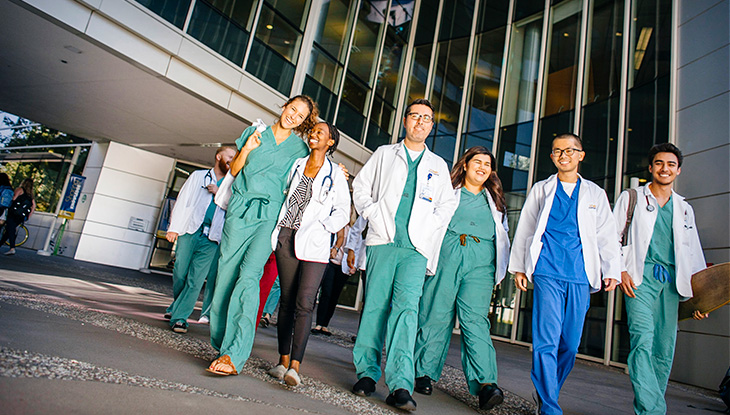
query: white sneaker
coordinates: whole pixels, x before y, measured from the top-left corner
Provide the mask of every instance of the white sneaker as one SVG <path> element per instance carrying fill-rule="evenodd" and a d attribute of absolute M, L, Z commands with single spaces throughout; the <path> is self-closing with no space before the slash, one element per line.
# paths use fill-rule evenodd
<path fill-rule="evenodd" d="M 209 324 L 209 318 L 206 316 L 201 316 L 198 321 L 199 324 Z"/>
<path fill-rule="evenodd" d="M 268 374 L 273 377 L 280 380 L 284 378 L 285 373 L 287 372 L 287 368 L 283 365 L 279 364 L 268 371 Z"/>
<path fill-rule="evenodd" d="M 15 255 L 16 251 L 13 247 L 12 249 L 11 249 L 4 254 L 4 255 L 8 256 Z"/>
<path fill-rule="evenodd" d="M 301 382 L 301 380 L 296 370 L 292 369 L 289 369 L 284 376 L 284 380 L 287 385 L 292 386 L 298 386 Z"/>

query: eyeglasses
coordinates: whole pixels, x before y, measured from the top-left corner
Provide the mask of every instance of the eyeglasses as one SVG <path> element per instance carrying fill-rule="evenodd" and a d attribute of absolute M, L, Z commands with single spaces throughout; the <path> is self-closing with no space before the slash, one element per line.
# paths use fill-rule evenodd
<path fill-rule="evenodd" d="M 563 154 L 564 154 L 569 157 L 571 157 L 577 152 L 582 152 L 583 150 L 575 148 L 559 149 L 556 148 L 551 151 L 551 153 L 554 157 L 559 158 Z"/>
<path fill-rule="evenodd" d="M 422 120 L 423 123 L 428 124 L 435 122 L 433 116 L 424 114 L 414 113 L 413 112 L 411 113 L 406 114 L 411 120 L 416 121 Z"/>

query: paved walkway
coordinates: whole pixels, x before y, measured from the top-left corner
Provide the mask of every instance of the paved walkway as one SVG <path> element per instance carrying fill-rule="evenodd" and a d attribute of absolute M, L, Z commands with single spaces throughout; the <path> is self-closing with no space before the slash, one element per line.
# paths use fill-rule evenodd
<path fill-rule="evenodd" d="M 259 329 L 251 359 L 237 377 L 219 377 L 203 371 L 216 352 L 208 345 L 208 325 L 191 324 L 188 335 L 173 334 L 161 315 L 171 300 L 170 277 L 92 264 L 63 258 L 37 256 L 34 251 L 19 249 L 15 257 L 0 256 L 0 405 L 0 413 L 16 414 L 79 413 L 99 414 L 150 413 L 171 414 L 192 413 L 284 414 L 293 413 L 341 414 L 394 414 L 384 402 L 386 389 L 381 380 L 375 395 L 365 400 L 350 393 L 349 388 L 356 379 L 351 361 L 351 336 L 356 331 L 357 313 L 337 310 L 331 325 L 335 333 L 333 337 L 312 336 L 302 367 L 303 384 L 292 389 L 269 377 L 265 372 L 277 360 L 275 328 Z M 630 414 L 632 394 L 628 378 L 622 371 L 579 361 L 564 387 L 561 402 L 566 414 Z M 495 341 L 500 373 L 500 384 L 507 392 L 507 401 L 490 414 L 532 414 L 529 349 Z M 443 378 L 432 396 L 415 395 L 419 414 L 472 414 L 476 412 L 476 400 L 467 394 L 460 369 L 458 338 L 453 339 Z M 667 395 L 670 414 L 710 414 L 722 411 L 725 407 L 714 392 L 671 383 Z"/>

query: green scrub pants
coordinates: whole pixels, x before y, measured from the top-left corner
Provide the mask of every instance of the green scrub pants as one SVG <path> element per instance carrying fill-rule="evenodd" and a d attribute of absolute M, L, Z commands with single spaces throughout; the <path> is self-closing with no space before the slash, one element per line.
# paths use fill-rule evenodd
<path fill-rule="evenodd" d="M 664 397 L 673 361 L 677 326 L 679 295 L 677 291 L 674 266 L 669 268 L 670 279 L 662 283 L 655 278 L 653 271 L 654 264 L 646 263 L 644 269 L 643 282 L 635 290 L 635 298 L 625 297 L 631 348 L 628 358 L 629 373 L 634 393 L 634 410 L 637 415 L 666 415 L 666 403 Z"/>
<path fill-rule="evenodd" d="M 180 235 L 177 240 L 176 257 L 173 273 L 173 287 L 174 299 L 168 310 L 172 315 L 169 322 L 171 327 L 178 322 L 186 324 L 188 318 L 192 313 L 204 282 L 218 255 L 218 244 L 210 240 L 199 230 L 193 234 Z"/>
<path fill-rule="evenodd" d="M 415 351 L 416 377 L 426 376 L 437 381 L 440 377 L 449 348 L 450 340 L 455 321 L 455 316 L 458 316 L 461 332 L 461 357 L 463 370 L 467 381 L 470 393 L 476 395 L 481 388 L 481 384 L 497 383 L 497 372 L 496 355 L 490 335 L 490 323 L 488 316 L 495 279 L 495 249 L 492 241 L 477 242 L 471 237 L 464 238 L 465 246 L 461 245 L 460 235 L 447 231 L 440 252 L 440 261 L 435 275 L 426 277 L 419 313 L 419 322 Z"/>
<path fill-rule="evenodd" d="M 218 249 L 216 253 L 215 257 L 211 266 L 207 277 L 206 278 L 204 297 L 202 306 L 201 317 L 203 316 L 210 317 L 210 312 L 211 306 L 214 290 L 216 278 L 218 270 L 218 263 L 220 255 L 220 250 Z"/>
<path fill-rule="evenodd" d="M 260 197 L 247 198 L 234 194 L 230 201 L 222 236 L 219 264 L 211 306 L 210 323 L 211 345 L 219 351 L 219 356 L 228 355 L 236 370 L 240 371 L 250 355 L 257 325 L 256 317 L 259 305 L 259 281 L 263 273 L 264 266 L 272 252 L 271 237 L 281 203 L 262 203 Z"/>
<path fill-rule="evenodd" d="M 356 342 L 353 351 L 353 359 L 358 378 L 369 377 L 377 382 L 381 376 L 381 358 L 384 341 L 386 350 L 387 359 L 385 368 L 386 384 L 391 392 L 402 388 L 412 393 L 415 374 L 413 356 L 418 320 L 418 308 L 423 286 L 427 262 L 426 258 L 413 249 L 399 247 L 392 244 L 367 246 L 367 264 L 368 276 L 366 286 L 367 299 L 365 303 Z"/>

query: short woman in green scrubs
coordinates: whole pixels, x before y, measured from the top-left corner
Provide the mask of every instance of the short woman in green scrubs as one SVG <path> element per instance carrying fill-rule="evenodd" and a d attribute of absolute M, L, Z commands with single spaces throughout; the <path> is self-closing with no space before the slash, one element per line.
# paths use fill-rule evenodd
<path fill-rule="evenodd" d="M 488 317 L 493 289 L 505 276 L 509 253 L 509 240 L 507 234 L 506 205 L 501 182 L 495 172 L 495 158 L 487 148 L 479 146 L 469 149 L 452 168 L 451 178 L 459 204 L 449 224 L 441 246 L 438 266 L 435 275 L 426 277 L 419 313 L 419 325 L 415 347 L 416 373 L 415 392 L 430 394 L 432 390 L 431 380 L 439 380 L 448 351 L 451 335 L 457 316 L 460 322 L 462 367 L 471 393 L 479 396 L 480 409 L 489 410 L 503 401 L 503 393 L 497 386 L 497 368 L 495 351 L 490 338 L 490 324 Z"/>
<path fill-rule="evenodd" d="M 254 339 L 259 298 L 259 280 L 263 273 L 263 268 L 272 251 L 271 236 L 286 195 L 288 173 L 296 159 L 309 155 L 309 146 L 299 137 L 306 137 L 316 123 L 318 111 L 311 97 L 300 95 L 290 99 L 285 103 L 280 117 L 273 126 L 260 133 L 253 127 L 248 127 L 236 141 L 239 152 L 231 164 L 230 173 L 236 177 L 233 184 L 220 246 L 220 257 L 210 316 L 211 345 L 219 351 L 219 357 L 209 365 L 208 371 L 222 375 L 237 374 L 250 355 Z"/>

